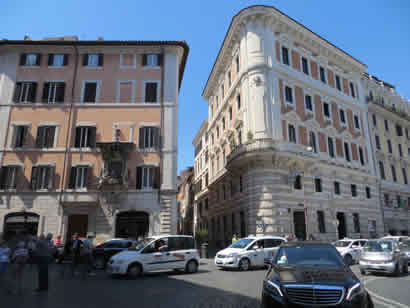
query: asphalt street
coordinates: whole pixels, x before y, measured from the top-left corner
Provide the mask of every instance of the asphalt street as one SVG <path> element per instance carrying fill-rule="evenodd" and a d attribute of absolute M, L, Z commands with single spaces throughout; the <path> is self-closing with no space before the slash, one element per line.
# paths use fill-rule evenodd
<path fill-rule="evenodd" d="M 110 278 L 101 271 L 84 281 L 78 276 L 61 279 L 57 271 L 62 265 L 53 265 L 50 275 L 50 289 L 48 293 L 38 295 L 34 294 L 36 271 L 29 271 L 26 275 L 23 296 L 1 294 L 0 307 L 27 308 L 42 308 L 48 307 L 53 308 L 96 307 L 100 308 L 109 307 L 121 308 L 136 307 L 184 307 L 188 308 L 223 307 L 241 308 L 259 307 L 262 284 L 266 269 L 256 269 L 246 272 L 220 270 L 215 267 L 212 260 L 202 260 L 199 273 L 189 275 L 184 273 L 166 272 L 159 272 L 147 274 L 136 280 L 132 280 L 125 278 Z M 371 294 L 377 308 L 401 308 L 410 307 L 410 276 L 394 277 L 369 275 L 362 277 L 367 289 Z M 353 270 L 360 276 L 358 266 L 353 266 Z"/>

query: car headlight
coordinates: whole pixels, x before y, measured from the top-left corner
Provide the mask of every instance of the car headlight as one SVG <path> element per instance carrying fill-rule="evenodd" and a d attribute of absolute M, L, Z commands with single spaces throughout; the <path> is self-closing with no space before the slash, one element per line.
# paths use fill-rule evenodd
<path fill-rule="evenodd" d="M 279 286 L 275 283 L 271 281 L 265 279 L 264 284 L 266 288 L 269 292 L 270 293 L 275 296 L 279 297 L 283 297 L 283 294 Z"/>
<path fill-rule="evenodd" d="M 352 300 L 355 296 L 362 295 L 365 291 L 365 289 L 363 285 L 359 282 L 360 283 L 357 283 L 350 288 L 348 290 L 346 298 L 348 300 Z"/>
<path fill-rule="evenodd" d="M 232 258 L 237 257 L 237 254 L 236 253 L 232 253 L 227 255 L 228 258 Z"/>

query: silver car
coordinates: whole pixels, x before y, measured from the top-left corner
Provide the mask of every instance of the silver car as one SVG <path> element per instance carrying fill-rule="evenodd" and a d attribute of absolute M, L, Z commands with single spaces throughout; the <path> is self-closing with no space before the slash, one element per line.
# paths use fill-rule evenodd
<path fill-rule="evenodd" d="M 408 273 L 408 257 L 403 245 L 399 245 L 399 241 L 394 240 L 379 239 L 381 240 L 369 240 L 364 247 L 360 259 L 360 270 L 362 275 L 366 275 L 369 272 L 379 272 L 393 274 L 398 276 L 402 273 Z"/>
<path fill-rule="evenodd" d="M 404 241 L 400 244 L 400 248 L 406 253 L 408 260 L 409 266 L 410 264 L 410 239 L 408 239 Z"/>

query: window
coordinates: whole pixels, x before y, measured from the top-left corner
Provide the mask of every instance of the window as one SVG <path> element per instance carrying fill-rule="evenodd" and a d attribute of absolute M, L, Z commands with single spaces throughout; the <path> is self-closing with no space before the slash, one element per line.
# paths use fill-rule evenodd
<path fill-rule="evenodd" d="M 88 181 L 89 167 L 85 166 L 73 166 L 75 167 L 71 167 L 69 186 L 70 189 L 80 189 L 87 188 Z"/>
<path fill-rule="evenodd" d="M 328 137 L 328 146 L 329 156 L 333 158 L 335 157 L 334 149 L 334 145 L 333 140 L 332 138 Z"/>
<path fill-rule="evenodd" d="M 309 145 L 312 149 L 314 153 L 317 153 L 316 138 L 315 134 L 312 130 L 310 133 L 309 131 Z"/>
<path fill-rule="evenodd" d="M 390 203 L 389 194 L 385 193 L 384 194 L 384 205 L 388 207 L 390 207 Z"/>
<path fill-rule="evenodd" d="M 360 229 L 360 221 L 359 214 L 357 213 L 353 213 L 353 219 L 354 231 L 355 233 L 359 233 L 361 232 Z"/>
<path fill-rule="evenodd" d="M 117 84 L 116 103 L 134 103 L 135 101 L 135 81 L 123 80 L 119 80 L 118 79 Z"/>
<path fill-rule="evenodd" d="M 136 189 L 159 189 L 160 185 L 160 169 L 159 167 L 149 166 L 139 166 L 138 168 L 137 166 L 136 179 Z"/>
<path fill-rule="evenodd" d="M 336 195 L 340 195 L 340 183 L 335 181 L 334 184 L 334 192 Z"/>
<path fill-rule="evenodd" d="M 159 54 L 144 54 L 142 57 L 142 63 L 144 67 L 155 67 L 160 66 L 162 65 L 163 55 Z"/>
<path fill-rule="evenodd" d="M 300 175 L 296 175 L 294 185 L 294 189 L 299 190 L 303 189 L 302 188 L 302 176 Z"/>
<path fill-rule="evenodd" d="M 400 125 L 396 125 L 396 132 L 397 136 L 403 136 L 403 130 L 401 126 Z"/>
<path fill-rule="evenodd" d="M 97 100 L 97 96 L 98 82 L 92 81 L 86 81 L 84 82 L 83 83 L 83 95 L 82 102 L 85 103 L 96 103 L 98 99 Z"/>
<path fill-rule="evenodd" d="M 38 148 L 53 148 L 54 146 L 54 142 L 56 130 L 56 126 L 40 126 L 37 131 L 36 146 Z"/>
<path fill-rule="evenodd" d="M 381 161 L 379 161 L 379 169 L 381 178 L 384 180 L 386 179 L 385 175 L 385 171 L 383 162 Z"/>
<path fill-rule="evenodd" d="M 36 98 L 36 96 L 37 82 L 16 82 L 13 98 L 13 102 L 18 103 L 34 103 Z"/>
<path fill-rule="evenodd" d="M 322 192 L 322 185 L 321 180 L 320 178 L 316 178 L 314 179 L 315 183 L 315 192 Z"/>
<path fill-rule="evenodd" d="M 324 68 L 320 66 L 320 78 L 322 82 L 326 84 L 326 79 L 325 70 Z"/>
<path fill-rule="evenodd" d="M 370 187 L 367 186 L 365 189 L 366 191 L 366 197 L 367 199 L 371 199 L 371 191 Z"/>
<path fill-rule="evenodd" d="M 140 127 L 139 132 L 139 148 L 143 149 L 150 148 L 154 148 L 159 147 L 160 135 L 160 128 L 158 127 L 153 127 L 143 126 L 145 127 Z"/>
<path fill-rule="evenodd" d="M 400 158 L 401 157 L 403 157 L 402 147 L 401 144 L 398 144 L 398 149 Z"/>
<path fill-rule="evenodd" d="M 289 65 L 290 65 L 289 58 L 289 53 L 288 48 L 284 47 L 282 47 L 282 60 L 284 64 Z"/>
<path fill-rule="evenodd" d="M 309 71 L 308 60 L 306 58 L 302 57 L 302 66 L 303 72 L 307 75 L 309 75 Z"/>
<path fill-rule="evenodd" d="M 292 104 L 293 102 L 292 88 L 291 88 L 287 86 L 285 86 L 285 101 Z"/>
<path fill-rule="evenodd" d="M 216 129 L 216 135 L 218 139 L 219 137 L 219 127 L 217 124 Z"/>
<path fill-rule="evenodd" d="M 335 75 L 336 84 L 336 88 L 340 91 L 342 90 L 341 87 L 341 81 L 339 76 L 337 75 Z"/>
<path fill-rule="evenodd" d="M 377 119 L 375 114 L 372 115 L 373 125 L 375 127 L 377 127 Z"/>
<path fill-rule="evenodd" d="M 45 82 L 44 85 L 42 97 L 42 102 L 45 103 L 60 103 L 64 102 L 65 88 L 65 83 L 63 82 Z"/>
<path fill-rule="evenodd" d="M 21 54 L 20 57 L 20 65 L 23 66 L 39 66 L 40 64 L 41 55 L 39 54 Z"/>
<path fill-rule="evenodd" d="M 239 93 L 237 96 L 237 110 L 239 111 L 241 108 L 241 97 Z"/>
<path fill-rule="evenodd" d="M 83 57 L 83 66 L 92 67 L 102 67 L 103 65 L 103 61 L 104 59 L 103 54 L 84 54 Z"/>
<path fill-rule="evenodd" d="M 339 110 L 339 114 L 340 122 L 343 124 L 341 125 L 346 124 L 346 122 L 345 113 L 343 109 L 341 109 Z"/>
<path fill-rule="evenodd" d="M 355 98 L 356 95 L 355 94 L 354 84 L 351 82 L 349 83 L 350 87 L 350 93 L 353 98 Z"/>
<path fill-rule="evenodd" d="M 392 177 L 394 182 L 397 182 L 397 177 L 395 167 L 394 165 L 391 165 L 391 169 Z"/>
<path fill-rule="evenodd" d="M 354 124 L 356 129 L 360 129 L 359 117 L 356 115 L 354 115 Z"/>
<path fill-rule="evenodd" d="M 135 69 L 136 67 L 136 55 L 131 53 L 121 53 L 120 56 L 120 68 L 123 69 Z"/>
<path fill-rule="evenodd" d="M 94 148 L 96 143 L 96 127 L 88 126 L 79 126 L 77 127 L 76 127 L 75 148 L 80 148 L 87 147 Z"/>
<path fill-rule="evenodd" d="M 389 131 L 389 127 L 388 120 L 386 119 L 384 120 L 385 130 L 388 131 Z"/>
<path fill-rule="evenodd" d="M 345 142 L 344 145 L 345 155 L 345 159 L 349 162 L 351 161 L 350 157 L 349 144 Z"/>
<path fill-rule="evenodd" d="M 227 75 L 228 83 L 228 88 L 232 87 L 231 86 L 231 71 L 229 71 Z"/>
<path fill-rule="evenodd" d="M 226 128 L 225 122 L 225 118 L 223 117 L 221 121 L 222 121 L 222 132 L 224 132 Z"/>
<path fill-rule="evenodd" d="M 236 67 L 236 72 L 238 73 L 240 70 L 240 62 L 239 55 L 237 55 L 235 59 Z"/>
<path fill-rule="evenodd" d="M 67 66 L 68 64 L 68 54 L 49 54 L 48 57 L 48 66 L 56 67 L 60 67 Z"/>
<path fill-rule="evenodd" d="M 322 211 L 317 211 L 317 215 L 319 228 L 319 232 L 322 233 L 326 233 L 325 222 L 324 212 Z"/>
<path fill-rule="evenodd" d="M 323 105 L 323 111 L 324 115 L 326 118 L 330 119 L 331 115 L 330 117 L 330 107 L 328 103 L 324 102 Z"/>
<path fill-rule="evenodd" d="M 145 82 L 145 87 L 144 85 L 145 93 L 145 100 L 143 101 L 150 103 L 157 103 L 159 98 L 159 92 L 158 94 L 159 89 L 158 82 Z"/>
<path fill-rule="evenodd" d="M 48 166 L 35 166 L 32 168 L 31 181 L 31 189 L 33 190 L 52 189 L 54 185 L 54 167 Z"/>
<path fill-rule="evenodd" d="M 405 168 L 402 168 L 403 181 L 405 185 L 406 184 L 407 186 L 408 182 L 406 170 Z"/>
<path fill-rule="evenodd" d="M 392 145 L 390 140 L 387 140 L 388 149 L 389 153 L 393 154 L 391 153 L 393 153 L 392 150 Z"/>
<path fill-rule="evenodd" d="M 357 197 L 357 186 L 355 184 L 351 184 L 351 191 L 352 197 Z"/>
<path fill-rule="evenodd" d="M 239 177 L 239 191 L 242 192 L 243 192 L 243 178 L 241 174 Z"/>
<path fill-rule="evenodd" d="M 228 111 L 229 115 L 229 121 L 232 121 L 233 114 L 232 113 L 232 106 L 230 106 Z"/>
<path fill-rule="evenodd" d="M 289 124 L 288 126 L 289 140 L 290 142 L 295 143 L 296 143 L 296 134 L 295 127 L 293 125 Z"/>
<path fill-rule="evenodd" d="M 376 149 L 381 150 L 381 148 L 380 139 L 378 135 L 375 136 Z"/>
<path fill-rule="evenodd" d="M 0 170 L 0 189 L 4 190 L 11 189 L 16 189 L 17 186 L 18 168 L 21 168 L 17 166 L 2 166 Z"/>
<path fill-rule="evenodd" d="M 28 132 L 29 130 L 29 126 L 19 125 L 15 126 L 14 127 L 14 133 L 13 140 L 12 144 L 14 148 L 20 148 L 26 145 Z"/>
<path fill-rule="evenodd" d="M 363 165 L 365 165 L 364 159 L 364 155 L 363 150 L 360 146 L 359 148 L 359 158 L 361 165 L 365 166 Z"/>
<path fill-rule="evenodd" d="M 305 106 L 306 110 L 311 111 L 313 111 L 312 97 L 309 95 L 305 95 Z"/>

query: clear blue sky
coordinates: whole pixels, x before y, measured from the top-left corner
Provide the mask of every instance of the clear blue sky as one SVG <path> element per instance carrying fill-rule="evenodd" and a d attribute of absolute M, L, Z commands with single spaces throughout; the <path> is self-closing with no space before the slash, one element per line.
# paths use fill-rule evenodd
<path fill-rule="evenodd" d="M 151 1 L 145 0 L 108 1 L 98 0 L 42 1 L 3 0 L 0 12 L 0 38 L 15 39 L 23 39 L 24 35 L 28 35 L 34 39 L 53 36 L 78 35 L 81 40 L 93 40 L 100 36 L 107 40 L 186 40 L 191 47 L 180 95 L 178 171 L 193 164 L 193 152 L 192 141 L 198 128 L 207 116 L 207 104 L 201 96 L 203 89 L 229 25 L 233 16 L 245 7 L 257 4 L 272 5 L 360 60 L 368 66 L 368 72 L 396 86 L 399 93 L 410 99 L 410 0 L 372 0 L 316 1 L 296 0 L 252 1 L 241 0 L 217 1 L 188 0 L 180 1 L 161 0 Z"/>

